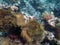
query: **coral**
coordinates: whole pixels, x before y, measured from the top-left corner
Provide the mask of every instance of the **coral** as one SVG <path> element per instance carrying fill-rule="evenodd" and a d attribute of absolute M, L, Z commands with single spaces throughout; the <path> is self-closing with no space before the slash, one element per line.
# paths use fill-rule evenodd
<path fill-rule="evenodd" d="M 24 27 L 26 30 L 21 30 L 24 31 L 25 31 L 27 32 L 23 34 L 23 32 L 22 33 L 23 38 L 26 38 L 28 41 L 29 39 L 25 37 L 27 36 L 26 35 L 31 39 L 33 39 L 31 41 L 37 40 L 36 41 L 38 40 L 40 43 L 44 38 L 44 30 L 43 26 L 36 21 L 37 20 L 33 20 L 31 21 Z M 38 39 L 36 38 L 39 37 Z"/>
<path fill-rule="evenodd" d="M 0 9 L 0 18 L 1 16 L 0 20 L 1 24 L 0 22 L 0 29 L 1 27 L 3 31 L 7 31 L 8 28 L 9 30 L 12 25 L 15 25 L 15 18 L 11 12 L 10 10 L 6 10 Z"/>

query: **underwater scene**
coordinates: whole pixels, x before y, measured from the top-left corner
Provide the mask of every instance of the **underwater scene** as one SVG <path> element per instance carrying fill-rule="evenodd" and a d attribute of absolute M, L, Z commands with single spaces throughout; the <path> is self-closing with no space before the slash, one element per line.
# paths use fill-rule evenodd
<path fill-rule="evenodd" d="M 60 0 L 0 0 L 0 45 L 60 45 Z"/>

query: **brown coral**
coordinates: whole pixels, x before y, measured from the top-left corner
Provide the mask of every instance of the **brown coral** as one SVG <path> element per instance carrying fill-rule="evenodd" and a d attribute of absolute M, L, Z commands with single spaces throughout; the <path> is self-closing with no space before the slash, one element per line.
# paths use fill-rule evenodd
<path fill-rule="evenodd" d="M 36 20 L 32 20 L 24 27 L 25 28 L 25 30 L 23 29 L 21 33 L 22 33 L 23 38 L 26 38 L 27 41 L 31 40 L 30 41 L 34 41 L 35 40 L 37 41 L 37 40 L 41 42 L 44 39 L 44 29 L 43 26 L 37 22 Z M 24 30 L 26 33 L 23 33 Z M 28 37 L 26 37 L 26 34 Z M 37 38 L 39 38 L 37 39 Z M 28 37 L 29 37 L 29 38 Z"/>
<path fill-rule="evenodd" d="M 10 29 L 9 25 L 11 25 L 11 26 L 15 24 L 15 20 L 14 22 L 15 18 L 14 16 L 11 12 L 11 10 L 8 10 L 0 9 L 0 30 L 2 26 L 2 30 L 6 31 L 5 30 L 7 29 L 4 29 L 9 27 Z M 6 25 L 7 25 L 7 26 L 6 27 Z"/>

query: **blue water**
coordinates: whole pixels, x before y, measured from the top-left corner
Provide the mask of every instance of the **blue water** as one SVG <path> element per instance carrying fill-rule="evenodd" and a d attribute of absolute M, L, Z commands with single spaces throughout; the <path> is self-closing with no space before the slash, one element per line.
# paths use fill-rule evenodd
<path fill-rule="evenodd" d="M 4 0 L 0 0 L 0 3 L 4 2 L 2 1 Z"/>
<path fill-rule="evenodd" d="M 54 12 L 55 16 L 60 16 L 60 0 L 16 0 L 18 1 L 10 0 L 0 0 L 0 3 L 4 3 L 3 4 L 7 3 L 9 5 L 15 5 L 19 7 L 19 11 L 22 12 L 23 12 L 27 15 L 35 15 L 39 20 L 40 18 L 40 17 L 44 11 L 47 11 L 49 14 L 52 10 Z"/>

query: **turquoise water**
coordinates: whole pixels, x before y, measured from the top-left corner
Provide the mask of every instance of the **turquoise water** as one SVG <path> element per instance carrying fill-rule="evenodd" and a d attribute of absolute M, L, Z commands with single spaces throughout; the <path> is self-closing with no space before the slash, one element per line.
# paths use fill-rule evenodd
<path fill-rule="evenodd" d="M 0 0 L 0 4 L 3 3 L 3 0 Z"/>
<path fill-rule="evenodd" d="M 11 0 L 0 0 L 0 3 L 5 3 L 3 4 L 8 3 L 6 4 L 13 6 L 11 5 L 15 5 L 19 7 L 19 11 L 23 12 L 27 15 L 35 15 L 39 20 L 41 15 L 44 11 L 46 11 L 50 13 L 52 11 L 53 11 L 55 15 L 59 16 L 60 14 L 60 0 L 19 0 L 15 1 Z"/>

